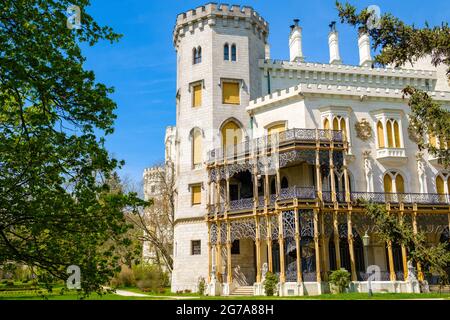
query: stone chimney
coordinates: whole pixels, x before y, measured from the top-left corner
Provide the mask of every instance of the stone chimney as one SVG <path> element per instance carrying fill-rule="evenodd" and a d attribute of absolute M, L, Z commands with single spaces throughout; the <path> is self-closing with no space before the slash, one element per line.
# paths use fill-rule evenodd
<path fill-rule="evenodd" d="M 360 31 L 358 35 L 358 42 L 359 52 L 360 62 L 360 66 L 371 66 L 373 62 L 371 55 L 370 40 L 369 35 L 366 33 Z"/>
<path fill-rule="evenodd" d="M 330 25 L 330 32 L 328 36 L 328 40 L 330 55 L 330 59 L 329 63 L 332 64 L 341 64 L 342 62 L 340 57 L 339 46 L 338 33 L 336 29 L 336 22 L 332 21 Z"/>
<path fill-rule="evenodd" d="M 290 61 L 294 62 L 303 61 L 304 61 L 304 59 L 302 51 L 302 29 L 299 25 L 299 19 L 295 19 L 294 21 L 294 25 L 291 26 L 291 30 L 289 38 L 290 57 Z"/>

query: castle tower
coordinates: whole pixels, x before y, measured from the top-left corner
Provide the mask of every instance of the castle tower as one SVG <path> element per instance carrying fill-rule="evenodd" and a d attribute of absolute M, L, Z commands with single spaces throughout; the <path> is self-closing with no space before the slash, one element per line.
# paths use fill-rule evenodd
<path fill-rule="evenodd" d="M 174 267 L 172 279 L 172 290 L 196 290 L 198 277 L 208 277 L 207 226 L 205 221 L 208 187 L 208 178 L 204 163 L 206 159 L 208 151 L 221 146 L 225 141 L 221 134 L 222 130 L 229 127 L 237 132 L 232 140 L 243 140 L 249 136 L 249 117 L 245 109 L 251 100 L 262 95 L 261 74 L 258 64 L 259 59 L 265 59 L 268 31 L 268 23 L 250 7 L 229 6 L 211 3 L 178 15 L 173 34 L 173 41 L 177 56 L 176 164 L 177 192 L 174 237 Z"/>

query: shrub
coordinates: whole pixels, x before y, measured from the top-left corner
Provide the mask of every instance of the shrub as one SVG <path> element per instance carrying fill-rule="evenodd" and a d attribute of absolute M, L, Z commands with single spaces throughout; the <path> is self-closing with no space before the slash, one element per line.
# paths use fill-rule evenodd
<path fill-rule="evenodd" d="M 184 292 L 186 294 L 193 292 L 189 289 L 185 289 Z"/>
<path fill-rule="evenodd" d="M 157 292 L 157 289 L 164 287 L 167 278 L 158 266 L 154 265 L 146 264 L 141 264 L 133 267 L 133 272 L 135 280 L 136 280 L 136 284 L 141 290 L 146 291 Z"/>
<path fill-rule="evenodd" d="M 278 277 L 274 274 L 270 272 L 267 272 L 263 284 L 265 292 L 267 296 L 273 296 L 275 292 L 278 282 Z"/>
<path fill-rule="evenodd" d="M 129 267 L 125 265 L 121 267 L 121 271 L 117 274 L 114 277 L 111 281 L 111 285 L 114 287 L 126 287 L 135 286 L 136 282 L 134 277 L 133 272 Z"/>
<path fill-rule="evenodd" d="M 338 292 L 338 293 L 342 293 L 349 287 L 351 275 L 348 271 L 344 269 L 339 269 L 341 270 L 336 270 L 331 273 L 329 279 L 330 284 L 337 288 Z"/>
<path fill-rule="evenodd" d="M 198 281 L 198 292 L 200 295 L 204 295 L 206 287 L 206 282 L 204 277 L 200 277 Z"/>

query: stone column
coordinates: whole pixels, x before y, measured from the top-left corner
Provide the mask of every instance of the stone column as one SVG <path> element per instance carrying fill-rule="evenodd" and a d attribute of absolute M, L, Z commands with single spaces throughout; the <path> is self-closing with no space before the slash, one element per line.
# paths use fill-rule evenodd
<path fill-rule="evenodd" d="M 207 278 L 209 284 L 211 280 L 212 265 L 211 248 L 211 223 L 209 222 L 207 223 L 208 231 L 208 244 L 207 242 L 208 250 L 208 274 Z"/>
<path fill-rule="evenodd" d="M 330 147 L 329 156 L 330 157 L 329 164 L 330 169 L 329 175 L 330 173 L 331 194 L 331 198 L 332 202 L 336 202 L 336 194 L 335 175 L 335 170 L 333 158 L 333 146 Z"/>
<path fill-rule="evenodd" d="M 413 207 L 413 222 L 412 220 L 413 226 L 413 234 L 416 235 L 417 235 L 418 231 L 417 220 L 417 204 L 414 204 Z M 419 281 L 423 281 L 424 280 L 424 276 L 422 271 L 421 264 L 419 263 L 417 263 L 417 277 Z"/>
<path fill-rule="evenodd" d="M 314 242 L 315 246 L 316 264 L 316 280 L 319 284 L 321 281 L 321 273 L 320 262 L 321 264 L 320 256 L 319 235 L 318 211 L 316 208 L 314 211 Z"/>
<path fill-rule="evenodd" d="M 279 227 L 278 225 L 279 234 L 278 236 L 280 256 L 280 283 L 284 283 L 285 281 L 285 263 L 284 250 L 284 246 L 283 217 L 283 212 L 281 211 L 277 211 L 278 215 Z"/>
<path fill-rule="evenodd" d="M 352 217 L 352 213 L 348 211 L 347 216 L 347 237 L 349 248 L 350 259 L 351 269 L 351 275 L 352 281 L 357 281 L 357 276 L 356 272 L 355 259 L 354 249 L 353 242 L 353 236 Z"/>
<path fill-rule="evenodd" d="M 325 214 L 322 210 L 322 212 L 320 216 L 320 227 L 321 231 L 320 235 L 321 245 L 322 251 L 321 249 L 322 257 L 322 269 L 324 273 L 323 281 L 327 281 L 328 279 L 327 271 L 329 270 L 329 262 L 326 253 L 325 229 Z"/>
<path fill-rule="evenodd" d="M 259 283 L 261 282 L 261 249 L 260 232 L 259 217 L 255 216 L 255 230 L 256 234 L 255 238 L 256 252 L 256 282 Z"/>
<path fill-rule="evenodd" d="M 302 267 L 301 260 L 301 252 L 300 243 L 301 237 L 299 223 L 299 212 L 297 206 L 294 210 L 295 220 L 295 232 L 296 252 L 296 256 L 297 278 L 297 282 L 299 283 L 303 282 L 302 276 L 302 272 L 301 265 Z"/>
<path fill-rule="evenodd" d="M 266 215 L 266 223 L 267 233 L 266 238 L 267 236 L 268 255 L 268 268 L 270 272 L 273 272 L 273 268 L 272 249 L 272 225 L 271 216 Z"/>
<path fill-rule="evenodd" d="M 333 229 L 334 239 L 333 239 L 335 247 L 336 264 L 336 268 L 338 271 L 341 267 L 340 249 L 340 245 L 339 240 L 340 240 L 339 233 L 339 229 L 338 212 L 336 209 L 333 213 Z"/>
<path fill-rule="evenodd" d="M 407 255 L 406 248 L 402 243 L 401 247 L 402 259 L 402 264 L 404 276 L 404 277 L 405 282 L 408 278 Z M 404 204 L 402 203 L 400 204 L 400 208 L 401 212 L 399 214 L 399 220 L 401 225 L 403 225 L 404 219 Z"/>
<path fill-rule="evenodd" d="M 388 255 L 389 265 L 390 281 L 394 281 L 396 280 L 396 276 L 394 266 L 393 254 L 392 249 L 392 242 L 390 241 L 387 242 Z"/>
<path fill-rule="evenodd" d="M 227 220 L 227 282 L 230 287 L 231 284 L 233 279 L 232 278 L 232 270 L 231 251 L 232 244 L 231 237 L 231 224 L 229 220 Z"/>
<path fill-rule="evenodd" d="M 221 222 L 217 222 L 217 231 L 216 250 L 216 278 L 220 281 L 218 282 L 223 282 L 223 280 L 221 276 L 222 262 L 222 253 L 221 234 Z"/>
<path fill-rule="evenodd" d="M 315 161 L 315 171 L 316 185 L 318 197 L 320 201 L 323 201 L 322 190 L 322 180 L 320 168 L 320 155 L 319 151 L 320 145 L 320 141 L 319 132 L 317 128 L 316 131 L 316 140 Z"/>

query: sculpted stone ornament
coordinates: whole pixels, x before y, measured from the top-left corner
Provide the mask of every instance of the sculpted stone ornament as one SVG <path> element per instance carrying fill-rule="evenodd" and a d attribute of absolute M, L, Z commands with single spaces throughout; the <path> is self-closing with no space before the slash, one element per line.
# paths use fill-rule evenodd
<path fill-rule="evenodd" d="M 265 262 L 262 266 L 261 271 L 262 277 L 262 281 L 264 281 L 267 273 L 268 271 L 268 264 L 266 263 Z"/>
<path fill-rule="evenodd" d="M 408 275 L 408 281 L 415 281 L 417 280 L 415 267 L 414 266 L 410 259 L 407 263 Z"/>
<path fill-rule="evenodd" d="M 213 284 L 216 280 L 216 267 L 214 264 L 211 269 L 211 281 Z"/>
<path fill-rule="evenodd" d="M 364 118 L 360 121 L 359 121 L 355 124 L 355 128 L 356 132 L 358 138 L 364 141 L 365 141 L 369 140 L 372 136 L 372 129 L 369 122 Z"/>
<path fill-rule="evenodd" d="M 367 192 L 373 192 L 374 187 L 373 186 L 373 173 L 372 162 L 370 158 L 370 151 L 365 151 L 364 153 L 363 151 L 364 162 L 364 166 L 365 176 L 366 180 Z"/>
<path fill-rule="evenodd" d="M 427 193 L 426 179 L 426 175 L 424 162 L 422 158 L 422 154 L 420 153 L 419 152 L 416 159 L 417 161 L 417 171 L 419 179 L 419 187 L 420 193 Z"/>

